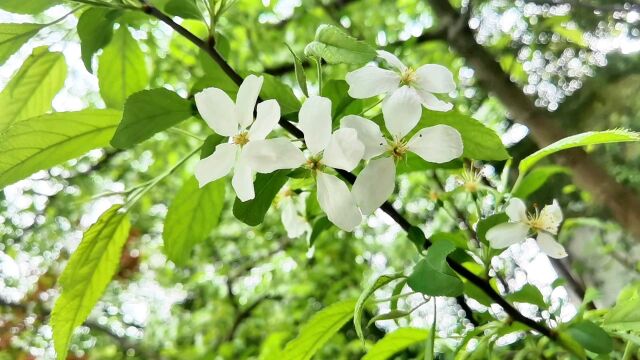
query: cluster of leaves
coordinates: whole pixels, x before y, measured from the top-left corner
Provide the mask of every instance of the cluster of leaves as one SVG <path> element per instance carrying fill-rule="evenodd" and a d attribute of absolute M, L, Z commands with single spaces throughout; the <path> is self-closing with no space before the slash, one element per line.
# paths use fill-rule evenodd
<path fill-rule="evenodd" d="M 0 94 L 0 187 L 8 186 L 33 174 L 79 157 L 93 149 L 112 147 L 121 150 L 132 149 L 166 131 L 190 134 L 188 154 L 154 177 L 125 191 L 124 204 L 114 205 L 85 231 L 81 243 L 71 256 L 58 282 L 61 291 L 51 315 L 55 346 L 59 359 L 65 357 L 75 328 L 83 324 L 121 265 L 121 255 L 129 236 L 139 200 L 144 198 L 160 183 L 178 176 L 176 171 L 194 155 L 208 156 L 221 139 L 213 134 L 205 139 L 184 129 L 202 128 L 191 97 L 161 86 L 152 86 L 152 71 L 143 47 L 131 31 L 143 23 L 136 15 L 148 11 L 150 4 L 140 7 L 124 2 L 98 2 L 106 6 L 83 8 L 77 24 L 84 65 L 88 71 L 93 72 L 95 54 L 103 50 L 97 59 L 100 94 L 107 109 L 89 109 L 73 112 L 50 112 L 52 99 L 63 86 L 67 73 L 63 54 L 37 47 Z M 272 358 L 309 359 L 353 318 L 355 333 L 365 341 L 362 319 L 366 305 L 375 291 L 394 282 L 389 312 L 374 316 L 369 323 L 408 317 L 417 309 L 401 310 L 398 303 L 406 286 L 427 300 L 437 297 L 472 299 L 487 307 L 494 303 L 492 295 L 451 267 L 450 262 L 458 264 L 499 293 L 495 278 L 488 277 L 492 258 L 501 252 L 489 247 L 485 235 L 490 228 L 508 220 L 501 210 L 502 199 L 510 195 L 525 198 L 541 187 L 553 175 L 567 170 L 560 167 L 534 167 L 539 161 L 556 152 L 571 148 L 614 142 L 640 141 L 636 133 L 620 130 L 584 133 L 561 140 L 530 155 L 519 162 L 517 179 L 511 187 L 505 174 L 501 184 L 467 191 L 493 197 L 495 207 L 461 220 L 473 225 L 464 232 L 436 232 L 427 241 L 421 228 L 409 227 L 408 237 L 423 255 L 409 272 L 378 277 L 357 299 L 340 301 L 316 313 L 283 348 L 271 353 Z M 218 227 L 225 208 L 227 183 L 223 178 L 200 189 L 190 176 L 170 201 L 162 232 L 165 255 L 178 266 L 188 265 L 194 249 Z M 585 359 L 588 353 L 607 354 L 614 350 L 614 340 L 635 343 L 640 320 L 638 287 L 633 285 L 623 292 L 611 311 L 588 311 L 586 304 L 571 321 L 556 325 L 553 354 L 571 353 Z M 338 78 L 322 80 L 322 64 L 362 64 L 374 60 L 375 50 L 371 45 L 357 40 L 336 26 L 320 26 L 313 40 L 305 47 L 304 56 L 317 62 L 319 91 L 333 100 L 334 127 L 341 116 L 369 111 L 370 103 L 349 98 L 345 82 Z M 480 122 L 459 112 L 437 113 L 424 111 L 419 127 L 445 124 L 455 128 L 463 137 L 465 160 L 502 162 L 510 158 L 498 135 Z M 293 170 L 260 175 L 255 178 L 256 198 L 245 203 L 235 199 L 232 212 L 235 218 L 250 226 L 264 226 L 265 217 L 284 185 L 297 192 L 308 190 L 308 174 Z M 416 345 L 432 356 L 436 337 L 435 321 L 430 330 L 404 327 L 389 333 L 368 349 L 365 359 L 385 359 Z M 531 330 L 525 324 L 493 319 L 488 311 L 470 315 L 478 325 L 457 344 L 457 352 L 464 353 L 471 338 L 478 337 L 480 348 L 492 348 L 497 337 Z M 203 42 L 225 56 L 229 55 L 228 40 L 214 28 L 229 8 L 225 1 L 209 1 L 205 10 L 210 16 L 208 27 L 201 31 L 203 23 L 194 23 L 192 31 L 202 36 Z M 193 60 L 204 68 L 204 75 L 189 88 L 188 95 L 212 85 L 234 94 L 238 88 L 221 64 L 208 59 L 203 51 Z M 0 63 L 5 61 L 34 35 L 49 24 L 1 24 Z M 273 76 L 266 75 L 261 98 L 278 100 L 284 118 L 295 122 L 300 103 L 292 88 Z M 305 218 L 313 224 L 307 242 L 313 245 L 322 234 L 333 229 L 310 195 L 307 201 Z M 202 19 L 202 3 L 187 1 L 152 2 L 161 11 L 184 18 Z M 405 174 L 433 171 L 457 172 L 463 169 L 462 160 L 440 165 L 410 157 L 398 172 Z M 550 307 L 537 287 L 528 284 L 504 296 L 507 301 L 532 304 L 543 310 Z M 8 2 L 1 8 L 14 12 L 36 14 L 51 6 L 52 2 Z M 294 52 L 293 59 L 298 87 L 305 96 L 312 90 L 308 83 L 303 61 Z M 442 207 L 454 205 L 455 191 L 437 200 Z M 524 351 L 538 345 L 522 344 Z"/>

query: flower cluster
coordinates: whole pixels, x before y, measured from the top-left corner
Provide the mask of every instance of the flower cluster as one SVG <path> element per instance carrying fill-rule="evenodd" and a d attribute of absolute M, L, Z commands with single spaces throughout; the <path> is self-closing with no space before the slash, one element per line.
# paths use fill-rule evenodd
<path fill-rule="evenodd" d="M 391 66 L 393 71 L 369 64 L 346 75 L 350 97 L 362 99 L 377 96 L 385 96 L 381 104 L 385 133 L 375 121 L 356 115 L 348 115 L 340 119 L 340 127 L 333 132 L 331 99 L 319 96 L 310 96 L 301 106 L 298 125 L 304 136 L 304 148 L 298 147 L 299 142 L 283 137 L 267 138 L 277 125 L 280 118 L 280 107 L 275 99 L 258 103 L 254 120 L 254 109 L 264 78 L 249 75 L 240 86 L 235 104 L 221 89 L 209 88 L 197 94 L 195 100 L 199 113 L 214 132 L 227 138 L 226 142 L 217 145 L 212 155 L 201 160 L 196 166 L 195 174 L 201 186 L 233 172 L 232 185 L 240 202 L 255 198 L 253 183 L 255 173 L 269 173 L 282 169 L 307 168 L 313 178 L 319 205 L 333 224 L 346 231 L 351 231 L 361 223 L 363 215 L 370 215 L 392 195 L 395 185 L 396 164 L 412 153 L 431 163 L 446 163 L 463 155 L 463 141 L 460 133 L 452 127 L 445 125 L 418 128 L 423 108 L 438 111 L 449 111 L 452 105 L 437 98 L 434 94 L 448 93 L 456 89 L 451 72 L 443 66 L 428 64 L 415 69 L 406 66 L 390 52 L 378 51 L 378 56 Z M 564 255 L 564 249 L 553 239 L 563 215 L 556 203 L 545 208 L 534 216 L 526 216 L 523 202 L 513 198 L 506 210 L 512 222 L 496 226 L 486 234 L 493 247 L 502 248 L 523 240 L 531 230 L 537 232 L 539 245 L 549 256 L 560 257 Z M 289 195 L 281 203 L 283 221 L 290 236 L 298 236 L 310 230 Z M 362 160 L 366 162 L 351 188 L 337 176 L 337 172 L 355 170 Z"/>

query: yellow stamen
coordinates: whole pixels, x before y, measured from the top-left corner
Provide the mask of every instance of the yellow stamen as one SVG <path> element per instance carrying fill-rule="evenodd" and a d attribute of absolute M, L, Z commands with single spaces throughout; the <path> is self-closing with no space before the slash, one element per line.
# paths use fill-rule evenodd
<path fill-rule="evenodd" d="M 410 67 L 409 66 L 406 70 L 401 73 L 401 77 L 400 81 L 401 85 L 405 85 L 410 86 L 415 82 L 416 78 L 416 73 L 414 69 Z"/>
<path fill-rule="evenodd" d="M 244 131 L 240 133 L 234 136 L 233 136 L 232 140 L 234 144 L 242 146 L 248 143 L 249 141 L 249 139 L 248 132 Z"/>

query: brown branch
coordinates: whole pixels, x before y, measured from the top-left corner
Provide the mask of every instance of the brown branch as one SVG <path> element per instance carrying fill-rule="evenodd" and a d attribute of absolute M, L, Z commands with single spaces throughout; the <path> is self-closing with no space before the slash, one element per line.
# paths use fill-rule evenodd
<path fill-rule="evenodd" d="M 529 128 L 534 139 L 538 146 L 542 147 L 569 136 L 553 117 L 551 113 L 536 107 L 533 102 L 518 85 L 514 83 L 488 50 L 477 42 L 473 33 L 464 17 L 446 0 L 427 0 L 447 31 L 447 38 L 449 43 L 467 62 L 475 71 L 476 78 L 481 86 L 500 100 L 515 119 Z M 640 201 L 637 194 L 632 190 L 619 183 L 612 177 L 582 149 L 565 150 L 554 155 L 557 162 L 572 169 L 573 181 L 583 189 L 591 193 L 597 201 L 608 207 L 615 219 L 633 235 L 640 237 Z"/>
<path fill-rule="evenodd" d="M 537 322 L 525 316 L 509 303 L 497 292 L 492 288 L 489 282 L 479 277 L 467 269 L 450 258 L 446 258 L 452 269 L 478 287 L 488 296 L 503 308 L 506 313 L 510 315 L 513 320 L 520 322 L 548 337 L 555 340 L 557 337 L 555 333 L 545 325 Z M 211 41 L 203 41 L 154 7 L 148 4 L 146 0 L 138 0 L 143 4 L 142 9 L 145 13 L 155 17 L 166 24 L 185 37 L 208 54 L 236 84 L 240 85 L 244 79 L 232 69 L 212 45 L 215 44 Z M 401 215 L 393 207 L 389 202 L 385 202 L 380 208 L 386 213 L 407 232 L 415 233 L 417 228 L 412 225 Z M 280 125 L 291 134 L 297 138 L 303 138 L 303 133 L 294 125 L 284 118 L 279 121 Z M 352 184 L 357 176 L 344 170 L 336 169 L 337 172 L 346 180 Z M 422 234 L 425 247 L 431 246 L 431 242 Z"/>

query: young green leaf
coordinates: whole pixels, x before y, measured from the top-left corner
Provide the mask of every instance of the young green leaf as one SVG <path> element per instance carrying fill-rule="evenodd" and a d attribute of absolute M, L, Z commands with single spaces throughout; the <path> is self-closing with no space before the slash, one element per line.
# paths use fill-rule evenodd
<path fill-rule="evenodd" d="M 62 293 L 56 302 L 51 317 L 51 325 L 53 329 L 54 344 L 58 359 L 65 359 L 71 337 L 75 328 L 84 322 L 110 282 L 118 267 L 120 260 L 122 248 L 128 238 L 130 223 L 127 214 L 119 211 L 122 205 L 115 205 L 100 216 L 97 222 L 86 231 L 80 244 L 72 255 L 59 280 L 59 284 L 62 289 Z"/>
<path fill-rule="evenodd" d="M 432 296 L 447 296 L 454 297 L 462 294 L 463 290 L 463 283 L 453 271 L 446 262 L 446 257 L 455 250 L 455 246 L 447 240 L 442 240 L 431 244 L 424 259 L 420 260 L 409 277 L 407 284 L 415 291 Z"/>
<path fill-rule="evenodd" d="M 80 39 L 81 47 L 81 56 L 85 66 L 89 72 L 93 72 L 92 65 L 92 59 L 94 54 L 99 50 L 106 46 L 111 40 L 113 36 L 113 28 L 115 21 L 121 14 L 121 10 L 97 7 L 91 8 L 82 13 L 78 21 L 77 27 L 78 35 Z"/>
<path fill-rule="evenodd" d="M 184 19 L 192 19 L 201 20 L 203 19 L 202 14 L 195 1 L 193 0 L 171 0 L 165 5 L 164 9 L 168 14 L 180 17 Z"/>
<path fill-rule="evenodd" d="M 519 198 L 525 199 L 545 184 L 548 179 L 554 175 L 559 174 L 568 174 L 570 169 L 560 166 L 553 165 L 536 168 L 524 177 L 517 188 L 513 190 L 512 196 Z"/>
<path fill-rule="evenodd" d="M 395 320 L 400 318 L 405 317 L 411 314 L 411 312 L 402 310 L 396 310 L 398 309 L 394 310 L 390 310 L 388 313 L 379 314 L 370 319 L 368 323 L 367 322 L 367 327 L 371 326 L 373 324 L 378 321 L 387 320 Z"/>
<path fill-rule="evenodd" d="M 3 141 L 0 142 L 0 188 L 13 183 L 39 171 L 80 156 L 93 149 L 107 146 L 118 124 L 122 113 L 112 110 L 84 110 L 79 112 L 55 113 L 19 121 L 1 134 Z"/>
<path fill-rule="evenodd" d="M 421 120 L 412 133 L 414 133 L 423 128 L 440 124 L 448 125 L 456 129 L 461 134 L 464 146 L 463 153 L 463 157 L 476 160 L 505 160 L 510 157 L 497 133 L 480 122 L 471 117 L 458 112 L 454 110 L 447 112 L 440 112 L 423 109 Z"/>
<path fill-rule="evenodd" d="M 577 147 L 610 143 L 629 142 L 635 142 L 640 141 L 640 134 L 636 132 L 620 129 L 614 129 L 616 130 L 596 131 L 587 132 L 567 137 L 545 147 L 528 156 L 520 162 L 519 167 L 520 173 L 525 173 L 529 170 L 539 161 L 546 157 L 559 151 Z"/>
<path fill-rule="evenodd" d="M 45 26 L 41 24 L 21 23 L 6 23 L 4 24 L 0 24 L 0 65 L 4 64 L 7 59 L 16 52 L 32 37 L 42 29 Z"/>
<path fill-rule="evenodd" d="M 37 47 L 30 55 L 0 94 L 0 133 L 16 121 L 41 115 L 50 110 L 52 101 L 64 84 L 67 72 L 64 56 L 58 52 L 49 52 L 46 47 Z"/>
<path fill-rule="evenodd" d="M 98 77 L 100 89 L 100 94 L 108 107 L 121 110 L 128 96 L 145 88 L 148 83 L 148 77 L 147 68 L 145 62 L 145 56 L 140 48 L 137 40 L 133 38 L 126 26 L 121 26 L 116 32 L 111 42 L 105 48 L 99 59 Z"/>
<path fill-rule="evenodd" d="M 568 333 L 586 349 L 597 354 L 609 354 L 613 349 L 613 342 L 611 338 L 604 330 L 594 323 L 588 320 L 584 320 L 571 325 L 568 329 Z"/>
<path fill-rule="evenodd" d="M 58 4 L 60 2 L 56 0 L 2 0 L 0 3 L 0 9 L 13 13 L 33 15 L 39 14 L 43 12 L 54 5 Z"/>
<path fill-rule="evenodd" d="M 397 279 L 405 277 L 402 273 L 395 273 L 397 274 L 384 275 L 380 276 L 372 283 L 365 288 L 359 297 L 356 303 L 353 315 L 353 319 L 356 333 L 363 343 L 364 344 L 365 340 L 362 328 L 362 315 L 364 310 L 364 306 L 366 302 L 373 293 L 378 289 Z"/>
<path fill-rule="evenodd" d="M 304 95 L 308 97 L 308 93 L 307 80 L 305 72 L 304 67 L 300 59 L 291 48 L 288 44 L 285 44 L 291 53 L 294 59 L 294 68 L 296 76 L 297 81 Z"/>
<path fill-rule="evenodd" d="M 307 45 L 304 51 L 306 56 L 321 58 L 330 64 L 338 64 L 342 63 L 356 65 L 367 63 L 375 58 L 376 54 L 376 50 L 370 45 L 351 36 L 346 34 L 343 30 L 335 26 L 325 24 L 318 27 L 315 37 L 315 40 Z"/>
<path fill-rule="evenodd" d="M 477 229 L 476 233 L 479 241 L 488 246 L 489 244 L 486 238 L 486 234 L 488 230 L 497 225 L 505 222 L 509 221 L 509 217 L 504 213 L 498 213 L 481 220 L 478 222 Z"/>
<path fill-rule="evenodd" d="M 287 175 L 291 170 L 281 170 L 266 174 L 258 174 L 254 183 L 254 187 L 256 191 L 254 199 L 243 202 L 236 198 L 233 207 L 233 213 L 236 218 L 251 226 L 256 226 L 262 223 L 265 215 L 270 207 L 273 200 L 277 194 L 287 181 L 289 179 Z"/>
<path fill-rule="evenodd" d="M 505 296 L 506 299 L 512 302 L 516 302 L 527 303 L 532 304 L 537 306 L 541 309 L 547 309 L 548 307 L 544 300 L 543 296 L 538 288 L 530 284 L 525 284 L 521 289 L 514 292 Z"/>
<path fill-rule="evenodd" d="M 165 221 L 163 230 L 164 250 L 170 260 L 179 265 L 185 265 L 190 256 L 193 248 L 197 243 L 202 242 L 217 225 L 224 205 L 226 181 L 222 179 L 208 184 L 200 189 L 196 180 L 193 176 L 185 182 L 169 206 Z"/>
<path fill-rule="evenodd" d="M 636 297 L 632 297 L 624 300 L 619 299 L 615 306 L 611 308 L 609 312 L 605 315 L 602 323 L 605 328 L 609 330 L 626 331 L 640 331 L 640 298 Z"/>
<path fill-rule="evenodd" d="M 320 235 L 325 231 L 331 228 L 333 224 L 332 224 L 325 215 L 316 219 L 313 224 L 311 233 L 309 237 L 309 247 L 313 246 Z"/>
<path fill-rule="evenodd" d="M 412 346 L 424 342 L 429 335 L 429 331 L 415 328 L 400 328 L 386 335 L 372 347 L 362 359 L 363 360 L 385 360 L 390 358 L 395 354 Z"/>
<path fill-rule="evenodd" d="M 122 120 L 111 141 L 111 145 L 117 148 L 127 149 L 135 145 L 148 139 L 158 132 L 165 130 L 192 116 L 192 109 L 191 102 L 181 97 L 177 94 L 165 88 L 156 88 L 158 89 L 144 90 L 136 93 L 130 96 L 125 102 L 123 116 Z"/>
<path fill-rule="evenodd" d="M 353 311 L 355 304 L 355 300 L 348 300 L 332 304 L 314 315 L 302 326 L 298 336 L 287 344 L 283 353 L 281 359 L 294 360 L 308 360 L 328 341 L 336 334 L 353 315 Z"/>

